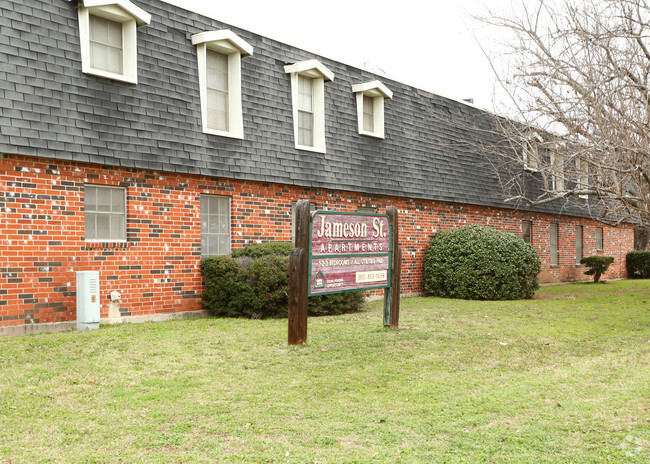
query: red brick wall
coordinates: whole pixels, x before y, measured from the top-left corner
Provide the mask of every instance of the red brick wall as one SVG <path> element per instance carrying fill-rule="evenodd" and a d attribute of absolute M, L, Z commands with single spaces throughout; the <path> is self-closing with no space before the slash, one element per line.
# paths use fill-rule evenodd
<path fill-rule="evenodd" d="M 226 195 L 231 198 L 232 248 L 259 241 L 291 240 L 291 204 L 301 198 L 308 198 L 320 208 L 354 211 L 360 206 L 375 206 L 383 213 L 388 205 L 395 205 L 400 213 L 400 239 L 403 252 L 402 293 L 421 292 L 422 260 L 429 237 L 437 231 L 471 223 L 484 224 L 521 235 L 521 220 L 533 220 L 533 241 L 544 263 L 541 281 L 585 280 L 582 268 L 574 265 L 574 230 L 576 223 L 584 226 L 584 256 L 595 254 L 596 221 L 482 207 L 262 183 L 145 171 L 9 155 L 0 156 L 0 326 L 76 320 L 75 271 L 99 270 L 102 301 L 101 317 L 107 317 L 107 294 L 115 289 L 122 294 L 121 308 L 126 316 L 201 309 L 200 244 L 200 194 Z M 103 245 L 84 243 L 83 187 L 85 183 L 127 187 L 127 243 Z M 633 228 L 624 224 L 618 228 L 604 227 L 605 255 L 615 256 L 616 262 L 605 278 L 624 277 L 624 255 L 633 246 Z M 549 268 L 548 228 L 550 222 L 560 223 L 560 266 Z"/>

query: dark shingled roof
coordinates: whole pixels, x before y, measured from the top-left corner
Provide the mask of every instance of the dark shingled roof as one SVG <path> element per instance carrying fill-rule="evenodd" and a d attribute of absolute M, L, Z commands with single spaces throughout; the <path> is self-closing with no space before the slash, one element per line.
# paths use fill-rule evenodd
<path fill-rule="evenodd" d="M 289 46 L 157 0 L 132 0 L 152 16 L 151 24 L 138 30 L 138 85 L 126 84 L 82 73 L 78 21 L 74 3 L 58 0 L 36 1 L 4 0 L 0 5 L 0 152 L 130 167 L 343 190 L 502 207 L 513 207 L 504 204 L 502 192 L 483 156 L 473 146 L 489 134 L 491 116 L 473 106 L 435 95 L 387 78 Z M 199 32 L 229 28 L 254 47 L 254 55 L 242 60 L 242 96 L 245 139 L 241 140 L 202 133 L 196 48 L 189 37 Z M 283 65 L 317 57 L 336 77 L 325 85 L 326 155 L 294 149 L 290 80 Z M 356 101 L 350 85 L 378 79 L 395 93 L 385 104 L 385 140 L 358 135 Z M 540 210 L 552 211 L 556 206 L 548 205 Z M 563 210 L 583 216 L 580 210 Z"/>

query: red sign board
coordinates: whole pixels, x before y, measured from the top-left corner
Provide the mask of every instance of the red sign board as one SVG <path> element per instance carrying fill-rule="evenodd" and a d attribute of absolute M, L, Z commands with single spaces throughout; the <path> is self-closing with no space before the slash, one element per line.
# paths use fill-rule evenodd
<path fill-rule="evenodd" d="M 309 256 L 309 295 L 336 293 L 347 291 L 390 287 L 392 247 L 392 232 L 387 214 L 349 213 L 317 211 L 312 214 Z"/>

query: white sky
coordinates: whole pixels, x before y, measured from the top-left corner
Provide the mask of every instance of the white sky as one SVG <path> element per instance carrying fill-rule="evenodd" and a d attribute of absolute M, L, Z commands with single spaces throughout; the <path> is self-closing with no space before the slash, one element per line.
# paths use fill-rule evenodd
<path fill-rule="evenodd" d="M 397 0 L 392 2 L 360 0 L 329 0 L 325 2 L 314 2 L 307 0 L 246 0 L 231 2 L 212 0 L 164 0 L 171 3 L 211 16 L 224 22 L 297 47 L 352 65 L 362 67 L 366 62 L 372 70 L 382 69 L 388 77 L 414 86 L 457 99 L 473 98 L 475 105 L 493 110 L 494 92 L 498 86 L 489 62 L 481 47 L 491 56 L 497 55 L 499 33 L 475 20 L 471 16 L 484 14 L 486 7 L 501 9 L 510 6 L 510 0 Z"/>

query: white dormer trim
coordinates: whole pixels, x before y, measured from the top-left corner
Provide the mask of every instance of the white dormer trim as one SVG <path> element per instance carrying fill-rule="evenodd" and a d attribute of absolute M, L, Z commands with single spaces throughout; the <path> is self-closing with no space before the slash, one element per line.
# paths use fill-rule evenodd
<path fill-rule="evenodd" d="M 334 79 L 334 73 L 316 59 L 312 59 L 284 66 L 285 73 L 291 74 L 292 111 L 294 126 L 294 136 L 295 146 L 297 149 L 321 153 L 326 153 L 325 134 L 325 114 L 324 91 L 324 83 Z M 299 143 L 299 76 L 313 80 L 313 125 L 312 129 L 313 137 L 313 141 L 312 145 L 303 145 Z"/>
<path fill-rule="evenodd" d="M 359 84 L 353 84 L 352 89 L 354 93 L 362 92 L 366 94 L 372 96 L 382 96 L 385 98 L 392 99 L 394 93 L 384 85 L 384 84 L 377 80 L 376 80 L 365 83 Z"/>
<path fill-rule="evenodd" d="M 284 66 L 285 73 L 295 73 L 303 75 L 307 77 L 316 78 L 323 78 L 325 82 L 334 80 L 334 74 L 332 72 L 316 59 L 299 62 Z"/>
<path fill-rule="evenodd" d="M 137 39 L 136 28 L 150 24 L 151 15 L 127 0 L 86 0 L 78 7 L 78 13 L 80 37 L 80 47 L 83 73 L 94 75 L 114 80 L 130 83 L 137 84 Z M 122 24 L 122 72 L 118 73 L 94 67 L 92 63 L 91 46 L 91 30 L 90 21 L 92 15 Z"/>
<path fill-rule="evenodd" d="M 136 21 L 138 28 L 147 25 L 151 22 L 151 14 L 148 13 L 128 0 L 83 0 L 83 7 L 88 8 L 112 6 L 119 7 Z"/>
<path fill-rule="evenodd" d="M 241 58 L 253 55 L 254 47 L 229 29 L 213 31 L 205 31 L 191 36 L 192 44 L 197 46 L 197 52 L 201 107 L 202 129 L 204 133 L 221 136 L 242 139 L 244 138 L 242 102 L 241 81 Z M 208 95 L 207 50 L 212 50 L 228 56 L 228 130 L 222 130 L 209 126 L 208 109 Z"/>
<path fill-rule="evenodd" d="M 357 108 L 358 130 L 359 134 L 382 139 L 385 137 L 384 118 L 384 99 L 392 99 L 394 93 L 378 80 L 368 82 L 352 85 L 352 91 L 356 94 Z M 372 130 L 366 130 L 364 123 L 365 114 L 364 113 L 364 97 L 368 97 L 372 99 L 372 119 L 368 118 L 371 123 Z"/>
<path fill-rule="evenodd" d="M 226 30 L 206 31 L 192 35 L 191 38 L 193 46 L 205 43 L 209 43 L 209 48 L 215 49 L 227 54 L 239 51 L 242 58 L 252 56 L 254 48 L 239 36 L 227 28 Z"/>

